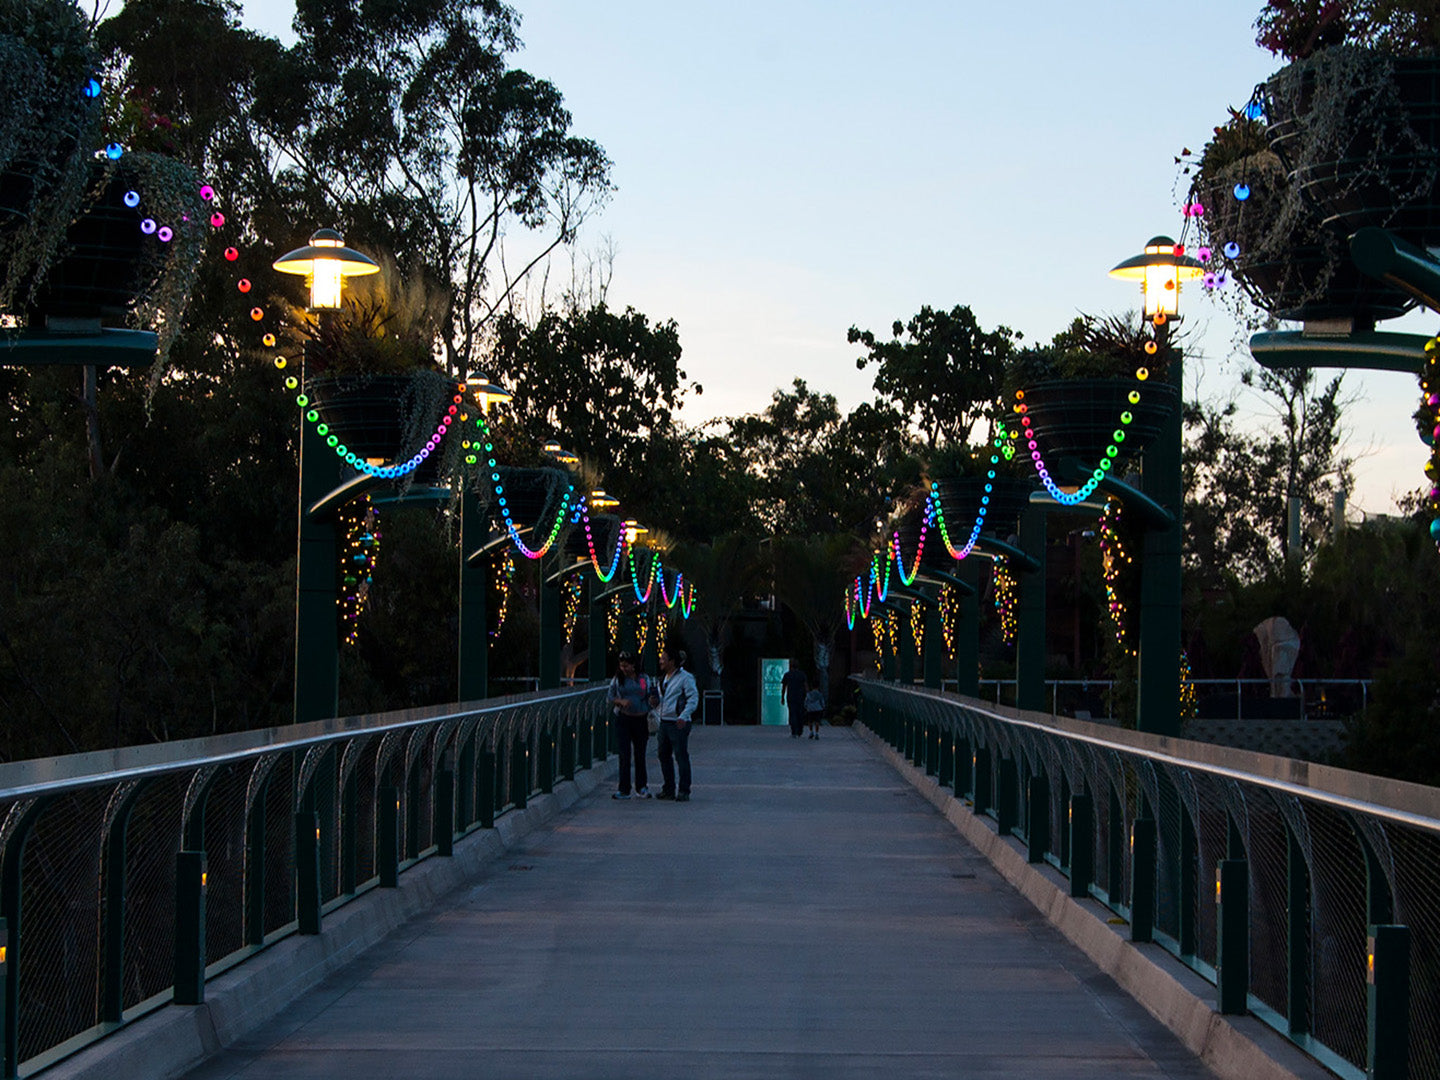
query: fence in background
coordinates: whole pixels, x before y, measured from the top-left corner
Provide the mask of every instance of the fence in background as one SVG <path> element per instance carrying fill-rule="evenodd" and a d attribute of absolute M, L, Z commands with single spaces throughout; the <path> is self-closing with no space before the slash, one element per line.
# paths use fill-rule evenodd
<path fill-rule="evenodd" d="M 0 976 L 1 1076 L 30 1074 L 122 1024 L 166 1003 L 196 1004 L 203 1000 L 205 980 L 291 933 L 318 933 L 324 913 L 374 887 L 395 887 L 400 872 L 425 856 L 450 854 L 456 836 L 494 825 L 495 817 L 606 755 L 609 730 L 603 687 L 518 695 L 465 708 L 417 710 L 0 766 Z"/>
<path fill-rule="evenodd" d="M 1069 878 L 1071 896 L 1093 896 L 1129 921 L 1132 940 L 1158 943 L 1215 984 L 1218 1011 L 1255 1013 L 1343 1077 L 1440 1078 L 1440 790 L 1263 755 L 976 705 L 973 699 L 861 678 L 862 721 L 914 763 L 1026 845 L 1031 862 L 1049 862 Z"/>

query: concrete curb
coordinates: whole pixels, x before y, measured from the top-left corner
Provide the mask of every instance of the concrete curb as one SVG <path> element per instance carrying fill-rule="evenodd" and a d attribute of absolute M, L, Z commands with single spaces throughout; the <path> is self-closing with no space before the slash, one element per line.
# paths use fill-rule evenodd
<path fill-rule="evenodd" d="M 112 1080 L 116 1077 L 177 1077 L 281 1013 L 287 1006 L 408 921 L 438 904 L 446 895 L 471 883 L 480 869 L 617 775 L 618 759 L 613 753 L 602 763 L 577 772 L 574 782 L 558 782 L 552 794 L 531 797 L 525 810 L 508 812 L 497 819 L 493 830 L 477 830 L 455 843 L 453 858 L 430 857 L 402 872 L 397 889 L 374 889 L 324 916 L 320 936 L 291 935 L 206 983 L 206 1002 L 194 1007 L 167 1005 L 35 1075 L 46 1080 Z"/>
<path fill-rule="evenodd" d="M 1014 837 L 1001 837 L 992 818 L 975 815 L 968 806 L 860 723 L 852 729 L 865 739 L 991 863 L 1002 877 L 1045 916 L 1058 930 L 1224 1080 L 1333 1080 L 1334 1074 L 1257 1018 L 1224 1016 L 1213 1010 L 1214 987 L 1158 945 L 1137 945 L 1128 940 L 1126 928 L 1108 923 L 1113 913 L 1095 900 L 1070 898 L 1068 879 L 1048 864 L 1029 864 L 1026 851 Z"/>

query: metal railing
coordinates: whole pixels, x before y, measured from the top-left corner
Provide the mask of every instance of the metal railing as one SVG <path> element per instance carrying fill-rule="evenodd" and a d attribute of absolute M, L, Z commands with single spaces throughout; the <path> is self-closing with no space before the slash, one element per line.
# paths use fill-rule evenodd
<path fill-rule="evenodd" d="M 609 735 L 603 685 L 298 726 L 0 766 L 0 973 L 5 997 L 0 1012 L 0 1076 L 32 1074 L 120 1025 L 167 1003 L 199 1004 L 206 980 L 284 936 L 319 932 L 323 914 L 374 887 L 394 887 L 402 870 L 428 855 L 450 855 L 456 836 L 493 825 L 496 817 L 607 755 Z"/>
<path fill-rule="evenodd" d="M 1369 679 L 1300 678 L 1290 680 L 1300 718 L 1326 718 L 1356 715 L 1368 708 Z M 1205 692 L 1219 688 L 1234 689 L 1234 719 L 1263 719 L 1274 710 L 1259 703 L 1288 700 L 1271 697 L 1272 680 L 1263 678 L 1191 679 L 1203 700 L 1219 696 Z M 1102 715 L 1090 706 L 1103 706 L 1104 696 L 1114 684 L 1111 680 L 1092 679 L 1088 680 L 1045 680 L 1051 699 L 1051 716 L 1071 715 L 1077 708 L 1087 710 L 1098 720 Z M 1017 680 L 980 679 L 981 696 L 999 705 L 1014 705 Z M 945 680 L 945 688 L 954 690 L 957 680 Z M 1251 703 L 1250 715 L 1246 716 L 1246 701 Z M 1062 711 L 1062 696 L 1067 703 Z"/>
<path fill-rule="evenodd" d="M 901 753 L 1026 845 L 1031 862 L 1049 862 L 1069 878 L 1071 895 L 1095 897 L 1129 921 L 1132 940 L 1156 942 L 1215 983 L 1219 1012 L 1256 1014 L 1343 1077 L 1440 1077 L 1440 790 L 1254 753 L 991 707 L 937 691 L 861 679 L 862 721 Z"/>

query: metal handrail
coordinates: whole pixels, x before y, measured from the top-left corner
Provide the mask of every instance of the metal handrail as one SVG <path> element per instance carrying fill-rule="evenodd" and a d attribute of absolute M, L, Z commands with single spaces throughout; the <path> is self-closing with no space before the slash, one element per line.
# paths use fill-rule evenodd
<path fill-rule="evenodd" d="M 610 730 L 603 683 L 527 694 L 0 766 L 0 1078 L 38 1071 L 156 1007 L 203 1002 L 205 980 L 291 933 L 318 933 L 323 915 L 372 888 L 394 887 L 404 869 L 426 857 L 451 855 L 455 838 L 495 824 L 496 818 L 609 754 Z"/>
<path fill-rule="evenodd" d="M 1376 1038 L 1409 1062 L 1410 1071 L 1375 1074 L 1440 1076 L 1440 968 L 1428 960 L 1440 951 L 1440 789 L 1280 757 L 996 706 L 937 690 L 859 678 L 863 722 L 904 756 L 1026 845 L 1030 862 L 1047 862 L 1070 878 L 1070 895 L 1094 897 L 1129 923 L 1132 940 L 1157 943 L 1215 984 L 1219 1012 L 1250 1011 L 1343 1077 L 1362 1078 Z M 1409 1032 L 1392 1027 L 1398 1017 L 1409 1017 Z"/>

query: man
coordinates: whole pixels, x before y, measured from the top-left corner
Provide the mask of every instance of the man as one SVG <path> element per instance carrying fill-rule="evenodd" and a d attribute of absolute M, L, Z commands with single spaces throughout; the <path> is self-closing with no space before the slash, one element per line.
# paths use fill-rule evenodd
<path fill-rule="evenodd" d="M 791 659 L 788 672 L 781 679 L 781 703 L 787 705 L 789 723 L 792 738 L 801 738 L 805 721 L 804 701 L 808 687 L 807 679 L 797 660 Z"/>
<path fill-rule="evenodd" d="M 691 768 L 688 750 L 688 741 L 694 713 L 699 701 L 695 679 L 682 667 L 686 654 L 670 645 L 662 650 L 659 660 L 662 678 L 659 688 L 651 691 L 650 702 L 660 716 L 660 728 L 657 739 L 657 753 L 663 777 L 663 789 L 656 798 L 681 802 L 689 801 L 691 786 Z M 676 782 L 676 766 L 678 762 L 678 788 Z"/>

